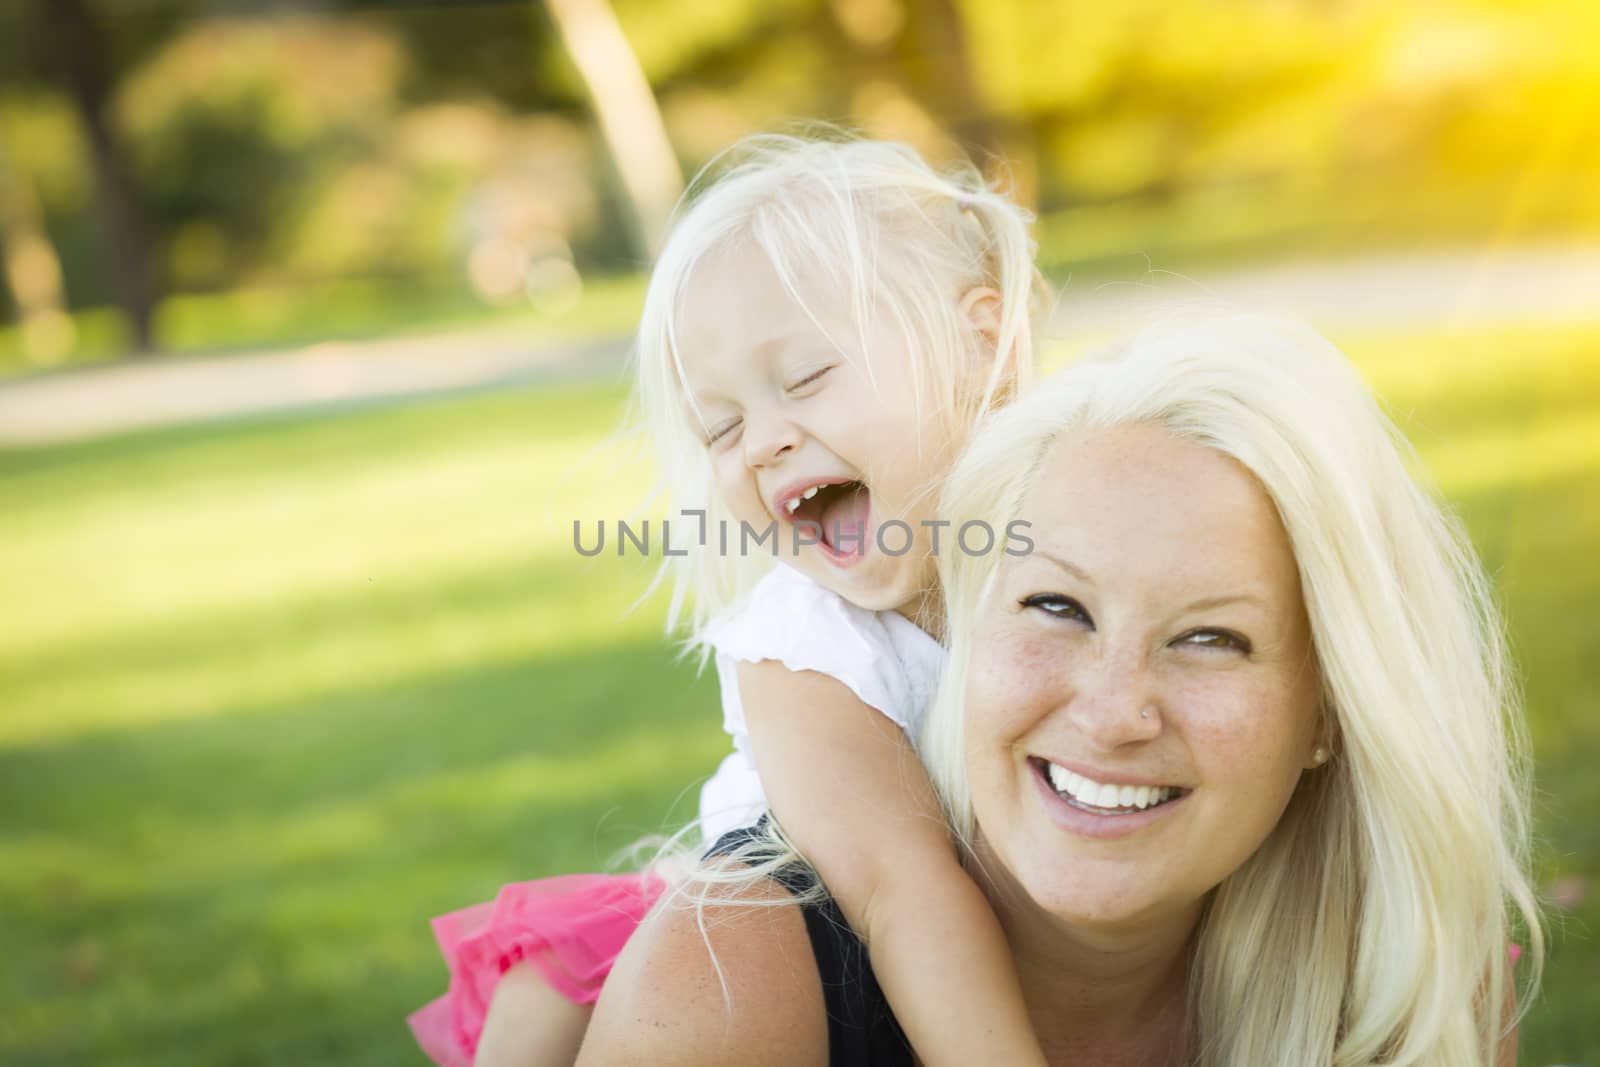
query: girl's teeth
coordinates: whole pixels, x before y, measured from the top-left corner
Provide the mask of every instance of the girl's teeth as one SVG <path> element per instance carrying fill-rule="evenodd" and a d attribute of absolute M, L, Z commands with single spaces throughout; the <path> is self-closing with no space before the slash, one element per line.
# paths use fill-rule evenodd
<path fill-rule="evenodd" d="M 1169 787 L 1159 787 L 1103 784 L 1094 782 L 1052 763 L 1046 763 L 1049 782 L 1055 790 L 1089 806 L 1108 809 L 1125 808 L 1143 810 L 1169 799 L 1175 791 Z"/>
<path fill-rule="evenodd" d="M 786 505 L 786 509 L 789 514 L 793 514 L 797 510 L 801 503 L 801 498 L 796 497 L 790 500 Z"/>
<path fill-rule="evenodd" d="M 816 495 L 820 487 L 814 486 L 803 493 L 803 499 L 809 500 Z"/>

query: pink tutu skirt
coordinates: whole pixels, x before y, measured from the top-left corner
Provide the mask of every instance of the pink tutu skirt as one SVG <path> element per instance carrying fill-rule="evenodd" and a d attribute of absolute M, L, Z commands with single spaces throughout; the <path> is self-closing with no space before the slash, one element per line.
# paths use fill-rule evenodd
<path fill-rule="evenodd" d="M 558 993 L 579 1004 L 593 1003 L 623 946 L 662 893 L 665 883 L 649 874 L 606 875 L 585 874 L 505 885 L 494 900 L 439 916 L 431 924 L 450 973 L 449 992 L 410 1015 L 407 1022 L 420 1046 L 441 1067 L 471 1067 L 496 983 L 507 970 L 525 959 Z"/>

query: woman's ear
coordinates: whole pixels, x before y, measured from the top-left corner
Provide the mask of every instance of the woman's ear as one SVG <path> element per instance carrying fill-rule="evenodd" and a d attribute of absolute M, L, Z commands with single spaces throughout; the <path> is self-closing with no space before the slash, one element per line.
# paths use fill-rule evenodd
<path fill-rule="evenodd" d="M 1334 755 L 1339 739 L 1339 734 L 1337 720 L 1330 706 L 1325 700 L 1318 711 L 1314 745 L 1308 759 L 1303 765 L 1308 770 L 1317 768 L 1328 762 Z"/>

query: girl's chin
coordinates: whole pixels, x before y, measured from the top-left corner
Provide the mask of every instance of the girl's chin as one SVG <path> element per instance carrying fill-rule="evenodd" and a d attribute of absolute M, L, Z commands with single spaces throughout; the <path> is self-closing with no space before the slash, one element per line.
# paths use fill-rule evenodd
<path fill-rule="evenodd" d="M 924 600 L 923 587 L 912 573 L 882 573 L 881 569 L 870 566 L 870 558 L 867 565 L 843 573 L 820 561 L 804 568 L 808 576 L 853 604 L 866 610 L 877 612 L 897 612 L 914 617 Z"/>

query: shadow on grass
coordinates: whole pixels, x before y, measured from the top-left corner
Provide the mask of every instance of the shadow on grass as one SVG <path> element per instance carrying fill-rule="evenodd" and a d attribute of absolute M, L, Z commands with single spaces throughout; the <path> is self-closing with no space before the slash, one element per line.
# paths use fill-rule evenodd
<path fill-rule="evenodd" d="M 400 783 L 481 769 L 521 754 L 553 765 L 639 731 L 659 731 L 667 724 L 702 725 L 707 736 L 717 736 L 714 687 L 678 662 L 663 642 L 638 642 L 515 664 L 474 668 L 421 680 L 328 695 L 270 710 L 254 708 L 242 714 L 225 709 L 204 719 L 164 722 L 96 732 L 70 741 L 0 750 L 0 804 L 7 812 L 7 835 L 71 831 L 78 843 L 128 841 L 124 820 L 95 820 L 90 815 L 135 804 L 139 819 L 167 831 L 270 814 L 283 819 L 364 798 Z"/>
<path fill-rule="evenodd" d="M 429 686 L 425 656 L 471 655 L 475 660 L 521 658 L 542 645 L 566 645 L 608 629 L 637 632 L 654 613 L 631 614 L 628 609 L 646 582 L 646 565 L 642 560 L 581 559 L 560 550 L 516 561 L 410 580 L 360 583 L 354 587 L 286 595 L 266 603 L 251 601 L 188 611 L 180 617 L 54 643 L 46 650 L 5 664 L 4 689 L 13 711 L 13 731 L 45 713 L 54 717 L 52 733 L 142 733 L 154 720 L 199 717 L 238 722 L 256 713 L 281 711 L 285 688 L 278 679 L 290 679 L 309 689 L 308 699 L 366 685 L 370 674 L 417 679 L 420 686 Z M 474 649 L 447 654 L 431 630 L 457 623 L 474 636 Z M 362 656 L 360 671 L 316 670 L 315 661 L 330 651 Z M 0 763 L 10 750 L 30 760 L 48 752 L 57 742 L 0 746 Z M 93 710 L 82 706 L 93 699 L 110 702 Z M 409 681 L 393 699 L 403 706 Z M 388 638 L 392 648 L 374 647 Z M 353 672 L 364 681 L 346 682 Z"/>
<path fill-rule="evenodd" d="M 638 642 L 307 702 L 273 712 L 158 725 L 85 737 L 61 746 L 0 753 L 6 840 L 20 848 L 41 837 L 60 839 L 54 862 L 4 875 L 6 964 L 0 1048 L 8 1062 L 67 1062 L 80 1051 L 93 1063 L 317 1062 L 396 1061 L 408 1045 L 400 1016 L 441 984 L 442 968 L 431 957 L 427 916 L 489 896 L 500 882 L 596 867 L 614 849 L 693 811 L 687 788 L 711 770 L 727 745 L 716 726 L 714 694 L 658 642 Z"/>

